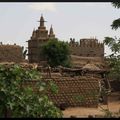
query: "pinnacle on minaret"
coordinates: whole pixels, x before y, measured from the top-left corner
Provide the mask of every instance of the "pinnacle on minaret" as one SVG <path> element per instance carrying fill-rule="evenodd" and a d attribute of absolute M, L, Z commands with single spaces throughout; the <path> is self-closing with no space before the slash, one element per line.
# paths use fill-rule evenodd
<path fill-rule="evenodd" d="M 44 22 L 43 14 L 41 14 L 40 21 L 40 22 Z"/>
<path fill-rule="evenodd" d="M 44 21 L 45 23 L 43 16 L 44 15 L 41 15 L 40 22 L 40 27 L 44 27 Z"/>
<path fill-rule="evenodd" d="M 44 22 L 46 22 L 44 19 L 43 15 L 41 13 L 40 21 L 37 22 L 40 22 L 40 27 L 39 25 L 38 29 L 46 29 L 45 25 L 44 27 Z"/>
<path fill-rule="evenodd" d="M 49 34 L 50 39 L 51 38 L 55 38 L 55 36 L 53 31 L 52 24 L 51 26 Z"/>
<path fill-rule="evenodd" d="M 53 35 L 54 34 L 53 29 L 51 24 L 50 33 L 48 34 Z"/>

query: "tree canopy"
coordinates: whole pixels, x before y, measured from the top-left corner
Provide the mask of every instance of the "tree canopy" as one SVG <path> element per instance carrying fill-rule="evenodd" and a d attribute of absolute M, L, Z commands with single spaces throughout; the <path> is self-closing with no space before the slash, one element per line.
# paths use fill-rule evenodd
<path fill-rule="evenodd" d="M 120 80 L 120 38 L 114 37 L 116 38 L 109 37 L 105 37 L 105 38 L 104 42 L 106 46 L 107 44 L 109 48 L 110 48 L 112 52 L 113 53 L 109 55 L 108 58 L 108 62 L 111 68 L 110 74 L 109 74 L 113 79 Z M 111 26 L 112 26 L 112 29 L 117 30 L 120 26 L 120 18 L 115 20 L 114 20 Z M 114 7 L 119 9 L 120 7 L 120 2 L 112 2 L 112 4 Z"/>
<path fill-rule="evenodd" d="M 111 27 L 113 28 L 111 29 L 118 30 L 116 29 L 120 28 L 120 18 L 117 19 L 113 21 Z M 114 7 L 119 9 L 120 7 L 120 2 L 118 1 L 114 1 L 116 2 L 112 2 L 112 4 Z"/>
<path fill-rule="evenodd" d="M 57 39 L 50 39 L 47 43 L 42 46 L 42 51 L 45 58 L 47 59 L 48 63 L 51 67 L 55 67 L 60 65 L 64 66 L 68 66 L 66 67 L 70 66 L 70 55 L 69 57 L 70 53 L 68 44 L 62 41 L 60 41 Z"/>

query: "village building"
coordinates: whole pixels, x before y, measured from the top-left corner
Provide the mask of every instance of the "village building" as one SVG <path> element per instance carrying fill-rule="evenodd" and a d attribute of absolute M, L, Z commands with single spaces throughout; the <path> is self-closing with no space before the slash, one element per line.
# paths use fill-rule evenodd
<path fill-rule="evenodd" d="M 75 39 L 70 38 L 69 47 L 70 45 L 71 54 L 74 55 L 80 56 L 83 57 L 104 57 L 104 44 L 99 42 L 98 41 L 96 38 L 88 38 L 80 39 L 80 42 L 76 42 Z"/>
<path fill-rule="evenodd" d="M 94 62 L 94 58 L 99 61 L 102 62 L 103 62 L 104 56 L 104 44 L 99 42 L 98 41 L 95 37 L 95 39 L 93 38 L 80 39 L 80 42 L 76 42 L 75 39 L 70 38 L 70 42 L 67 42 L 70 48 L 71 55 L 71 59 L 75 65 L 76 64 L 77 59 L 81 59 L 85 58 L 84 59 L 85 64 L 84 65 L 87 63 L 89 58 Z M 44 61 L 46 61 L 44 57 L 43 59 L 42 51 L 41 53 L 40 46 L 42 45 L 51 39 L 55 38 L 55 34 L 54 34 L 52 26 L 51 27 L 49 33 L 48 32 L 44 23 L 47 22 L 44 19 L 43 15 L 41 15 L 40 20 L 40 25 L 37 30 L 34 29 L 31 37 L 30 40 L 26 41 L 28 42 L 28 57 L 29 63 L 44 63 Z M 83 61 L 81 60 L 79 60 L 79 65 L 80 63 L 80 61 Z M 90 58 L 92 57 L 93 59 Z"/>
<path fill-rule="evenodd" d="M 30 40 L 26 41 L 28 42 L 28 59 L 30 63 L 41 63 L 39 62 L 44 61 L 44 59 L 41 52 L 40 53 L 41 49 L 40 51 L 40 46 L 47 42 L 49 40 L 56 37 L 55 36 L 55 35 L 53 31 L 52 24 L 49 32 L 49 33 L 44 24 L 46 22 L 43 17 L 43 15 L 41 15 L 40 19 L 39 23 L 40 21 L 40 25 L 37 30 L 33 30 L 32 36 L 31 36 Z"/>
<path fill-rule="evenodd" d="M 50 69 L 43 67 L 39 69 L 38 68 L 42 66 L 37 63 L 43 63 L 43 61 L 46 61 L 42 54 L 42 52 L 40 48 L 40 46 L 52 39 L 56 38 L 53 29 L 52 24 L 49 31 L 49 33 L 44 24 L 46 22 L 43 17 L 43 15 L 41 15 L 40 20 L 40 24 L 38 28 L 39 29 L 33 30 L 31 38 L 27 41 L 28 43 L 28 59 L 29 63 L 23 64 L 24 68 L 26 66 L 30 66 L 30 63 L 31 64 L 41 72 L 42 78 L 43 79 L 47 82 L 51 80 L 51 81 L 55 82 L 59 89 L 59 93 L 54 95 L 49 91 L 48 90 L 48 95 L 51 100 L 53 101 L 56 106 L 60 107 L 66 105 L 68 105 L 66 107 L 86 106 L 87 107 L 96 107 L 98 106 L 98 102 L 100 90 L 100 83 L 105 79 L 104 74 L 106 71 L 104 65 L 105 65 L 104 60 L 104 45 L 103 43 L 99 43 L 97 39 L 90 39 L 92 38 L 86 39 L 81 39 L 80 42 L 81 43 L 75 42 L 75 39 L 70 38 L 70 42 L 67 42 L 70 48 L 71 54 L 71 59 L 73 64 L 73 68 L 66 68 L 62 67 L 58 69 L 57 73 L 56 74 L 52 68 Z M 1 43 L 0 48 L 0 61 L 11 62 L 21 62 L 25 59 L 25 55 L 26 51 L 23 52 L 23 48 L 17 45 L 2 45 Z M 85 99 L 85 101 L 80 101 L 79 102 L 78 97 L 83 97 L 80 99 Z M 95 92 L 95 96 L 91 96 L 91 92 L 92 94 L 94 90 Z M 78 68 L 74 67 L 76 66 L 80 68 Z M 56 75 L 61 75 L 62 76 L 58 76 Z M 45 74 L 48 73 L 49 71 L 49 74 Z"/>
<path fill-rule="evenodd" d="M 15 44 L 13 45 L 7 44 L 3 44 L 1 41 L 0 48 L 0 62 L 14 62 L 18 63 L 24 61 L 23 51 L 23 47 L 20 46 Z"/>

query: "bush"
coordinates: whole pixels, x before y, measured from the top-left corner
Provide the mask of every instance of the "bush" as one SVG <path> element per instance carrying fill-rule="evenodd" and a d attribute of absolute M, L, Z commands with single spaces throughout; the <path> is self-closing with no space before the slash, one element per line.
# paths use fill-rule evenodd
<path fill-rule="evenodd" d="M 14 65 L 10 66 L 0 65 L 0 117 L 62 117 L 62 114 L 60 110 L 54 106 L 52 102 L 50 101 L 45 93 L 47 86 L 41 79 L 40 73 L 35 69 L 24 69 L 18 65 Z M 38 88 L 38 92 L 35 92 L 33 88 L 28 85 L 26 86 L 24 86 L 25 82 L 28 81 L 32 80 L 34 79 L 39 81 L 33 86 Z M 52 87 L 51 85 L 50 87 Z"/>

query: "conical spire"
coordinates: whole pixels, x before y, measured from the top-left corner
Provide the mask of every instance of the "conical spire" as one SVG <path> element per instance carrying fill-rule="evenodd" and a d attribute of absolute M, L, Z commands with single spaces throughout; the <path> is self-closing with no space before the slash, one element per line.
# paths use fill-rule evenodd
<path fill-rule="evenodd" d="M 44 27 L 44 22 L 45 22 L 42 14 L 41 13 L 40 23 L 40 27 Z"/>
<path fill-rule="evenodd" d="M 53 31 L 52 25 L 51 24 L 49 35 L 50 38 L 55 38 L 55 35 Z"/>
<path fill-rule="evenodd" d="M 53 29 L 51 24 L 50 33 L 48 34 L 53 35 L 54 34 Z"/>

